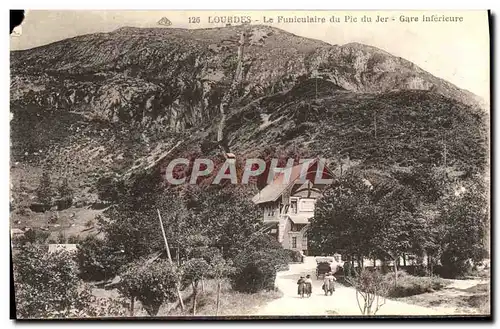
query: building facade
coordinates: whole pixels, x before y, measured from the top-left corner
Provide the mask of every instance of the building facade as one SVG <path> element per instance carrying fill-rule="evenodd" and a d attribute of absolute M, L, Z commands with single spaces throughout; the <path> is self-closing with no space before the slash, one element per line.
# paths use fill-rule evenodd
<path fill-rule="evenodd" d="M 333 175 L 327 167 L 317 159 L 289 168 L 282 172 L 276 175 L 274 180 L 253 197 L 252 201 L 262 209 L 263 213 L 262 217 L 268 233 L 276 238 L 282 245 L 286 249 L 296 250 L 308 255 L 308 251 L 307 230 L 309 225 L 309 221 L 314 215 L 315 204 L 322 192 L 330 183 L 325 181 L 333 178 Z"/>

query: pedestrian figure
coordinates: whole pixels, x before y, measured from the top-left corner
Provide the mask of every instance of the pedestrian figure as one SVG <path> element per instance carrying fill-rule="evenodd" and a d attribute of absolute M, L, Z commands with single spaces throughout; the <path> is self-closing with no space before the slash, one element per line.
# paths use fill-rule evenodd
<path fill-rule="evenodd" d="M 307 293 L 308 297 L 310 297 L 312 293 L 312 278 L 311 280 L 310 275 L 306 275 L 305 284 L 306 295 Z"/>
<path fill-rule="evenodd" d="M 326 296 L 329 294 L 332 295 L 335 290 L 334 283 L 335 280 L 336 282 L 336 279 L 331 272 L 329 273 L 327 273 L 324 278 L 324 282 L 322 287 L 324 291 Z"/>
<path fill-rule="evenodd" d="M 306 290 L 306 286 L 304 277 L 302 275 L 298 281 L 297 280 L 298 290 L 298 295 L 299 295 L 303 298 L 305 294 Z"/>

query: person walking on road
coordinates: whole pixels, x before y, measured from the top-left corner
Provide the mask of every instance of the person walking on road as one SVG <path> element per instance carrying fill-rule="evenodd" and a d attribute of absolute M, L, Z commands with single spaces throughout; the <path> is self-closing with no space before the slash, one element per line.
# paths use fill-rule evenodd
<path fill-rule="evenodd" d="M 336 282 L 336 279 L 331 272 L 330 272 L 326 274 L 324 278 L 323 289 L 325 293 L 326 297 L 328 294 L 332 295 L 335 290 L 334 283 L 335 280 Z"/>
<path fill-rule="evenodd" d="M 298 295 L 302 296 L 303 298 L 306 291 L 305 284 L 305 280 L 303 276 L 302 275 L 298 281 L 297 280 L 298 290 Z"/>
<path fill-rule="evenodd" d="M 306 289 L 306 294 L 310 297 L 312 293 L 312 280 L 310 276 L 311 275 L 306 275 L 305 283 Z"/>

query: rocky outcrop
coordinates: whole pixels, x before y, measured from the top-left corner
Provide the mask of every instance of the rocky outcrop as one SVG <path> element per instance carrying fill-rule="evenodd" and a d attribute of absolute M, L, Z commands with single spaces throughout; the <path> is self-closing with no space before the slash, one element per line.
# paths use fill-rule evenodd
<path fill-rule="evenodd" d="M 11 52 L 11 104 L 21 106 L 34 105 L 83 113 L 113 122 L 138 122 L 145 126 L 162 125 L 178 131 L 191 127 L 203 126 L 219 115 L 219 107 L 222 97 L 231 84 L 236 68 L 240 65 L 241 84 L 233 101 L 244 103 L 256 98 L 292 88 L 298 80 L 315 76 L 329 81 L 347 90 L 357 92 L 381 92 L 410 89 L 429 90 L 468 104 L 478 104 L 476 96 L 428 73 L 409 62 L 376 48 L 356 43 L 339 46 L 299 37 L 278 29 L 264 26 L 254 26 L 250 28 L 249 42 L 241 62 L 236 60 L 241 27 L 232 27 L 194 30 L 122 28 L 110 33 L 99 33 L 76 37 L 29 50 Z"/>

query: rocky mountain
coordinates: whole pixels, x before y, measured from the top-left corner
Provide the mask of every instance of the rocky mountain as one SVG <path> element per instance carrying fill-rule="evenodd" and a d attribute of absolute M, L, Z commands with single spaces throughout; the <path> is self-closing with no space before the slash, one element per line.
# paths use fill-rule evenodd
<path fill-rule="evenodd" d="M 154 29 L 122 28 L 110 33 L 91 34 L 68 39 L 29 50 L 11 52 L 12 89 L 11 100 L 14 105 L 34 105 L 81 112 L 111 121 L 140 122 L 145 125 L 154 124 L 167 125 L 178 130 L 188 127 L 198 126 L 217 115 L 217 105 L 224 90 L 234 74 L 237 44 L 240 30 L 246 27 L 229 27 L 225 28 L 192 30 L 160 28 Z M 397 90 L 427 90 L 473 105 L 477 100 L 474 95 L 424 71 L 412 63 L 376 48 L 356 43 L 339 46 L 299 37 L 281 30 L 265 26 L 252 26 L 249 30 L 249 38 L 243 59 L 243 83 L 240 95 L 248 100 L 291 88 L 301 78 L 309 78 L 314 74 L 344 89 L 355 92 L 383 92 Z"/>
<path fill-rule="evenodd" d="M 232 27 L 193 30 L 166 28 L 144 29 L 126 27 L 113 32 L 84 35 L 31 49 L 11 52 L 12 160 L 48 169 L 63 176 L 69 176 L 91 192 L 95 179 L 111 173 L 119 176 L 152 168 L 172 156 L 183 154 L 218 154 L 216 135 L 221 100 L 229 88 L 238 65 L 242 68 L 241 82 L 231 103 L 225 130 L 231 150 L 242 156 L 252 155 L 268 149 L 292 146 L 326 157 L 349 157 L 352 161 L 374 167 L 409 166 L 419 163 L 443 164 L 443 146 L 447 145 L 447 165 L 456 165 L 461 169 L 485 167 L 487 152 L 486 115 L 481 111 L 478 97 L 426 72 L 410 62 L 373 47 L 356 43 L 337 45 L 300 37 L 269 26 L 236 26 Z M 238 56 L 238 45 L 242 30 L 246 30 L 244 51 Z"/>

